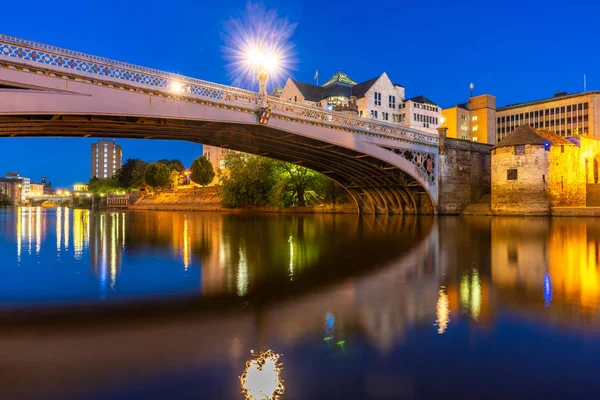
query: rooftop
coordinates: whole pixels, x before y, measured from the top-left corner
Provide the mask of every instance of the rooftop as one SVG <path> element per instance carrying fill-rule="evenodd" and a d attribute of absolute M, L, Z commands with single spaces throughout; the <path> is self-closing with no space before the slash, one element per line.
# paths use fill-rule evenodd
<path fill-rule="evenodd" d="M 539 129 L 535 129 L 526 125 L 522 125 L 517 128 L 506 137 L 494 146 L 492 149 L 514 146 L 525 145 L 544 145 L 548 144 L 553 145 L 567 145 L 574 146 L 573 143 L 562 137 L 551 132 Z"/>
<path fill-rule="evenodd" d="M 413 97 L 406 100 L 407 101 L 411 101 L 415 103 L 424 104 L 429 104 L 437 106 L 439 105 L 433 101 L 422 95 L 419 96 Z"/>
<path fill-rule="evenodd" d="M 338 72 L 331 77 L 323 86 L 326 87 L 338 83 L 352 86 L 357 85 L 357 82 L 352 79 L 346 74 L 342 72 L 341 67 Z"/>
<path fill-rule="evenodd" d="M 556 101 L 575 98 L 588 95 L 600 95 L 600 91 L 590 91 L 586 92 L 580 92 L 566 95 L 562 94 L 559 96 L 555 96 L 548 98 L 526 102 L 519 103 L 515 103 L 507 105 L 506 106 L 497 108 L 498 112 L 515 108 L 533 105 L 546 103 Z"/>

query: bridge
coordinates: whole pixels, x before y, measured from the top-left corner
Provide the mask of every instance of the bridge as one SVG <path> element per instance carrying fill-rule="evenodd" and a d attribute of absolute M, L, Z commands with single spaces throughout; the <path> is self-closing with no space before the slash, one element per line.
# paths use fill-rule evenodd
<path fill-rule="evenodd" d="M 389 123 L 361 118 L 286 101 L 276 97 L 263 98 L 258 93 L 29 41 L 0 34 L 0 137 L 102 137 L 183 140 L 221 147 L 298 164 L 327 175 L 345 188 L 352 196 L 362 213 L 412 214 L 426 211 L 433 212 L 439 202 L 439 136 Z M 271 112 L 269 119 L 259 120 L 258 113 L 265 100 Z"/>

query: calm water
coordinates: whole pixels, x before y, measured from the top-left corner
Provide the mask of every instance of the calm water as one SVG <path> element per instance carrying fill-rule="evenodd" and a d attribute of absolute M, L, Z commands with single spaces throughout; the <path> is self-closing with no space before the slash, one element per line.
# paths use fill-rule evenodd
<path fill-rule="evenodd" d="M 45 210 L 33 208 L 0 212 L 0 313 L 7 321 L 0 330 L 0 387 L 5 398 L 129 399 L 243 399 L 239 378 L 252 351 L 272 350 L 281 355 L 286 399 L 539 398 L 595 397 L 600 388 L 596 373 L 600 364 L 600 220 L 586 219 L 417 217 L 299 216 L 261 216 L 168 212 L 91 213 L 74 209 Z M 126 310 L 129 304 L 150 302 L 148 308 L 159 309 L 156 300 L 174 305 L 168 311 L 116 317 L 109 313 L 95 319 L 77 317 L 61 322 L 20 323 L 5 318 L 40 308 L 69 312 L 70 305 Z"/>

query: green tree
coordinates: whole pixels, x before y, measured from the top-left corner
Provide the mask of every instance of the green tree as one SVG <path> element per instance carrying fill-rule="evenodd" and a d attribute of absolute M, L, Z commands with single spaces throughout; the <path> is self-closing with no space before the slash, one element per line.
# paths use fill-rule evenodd
<path fill-rule="evenodd" d="M 172 190 L 173 189 L 174 189 L 181 184 L 182 178 L 181 174 L 176 170 L 171 170 L 169 178 Z"/>
<path fill-rule="evenodd" d="M 160 163 L 152 163 L 147 166 L 145 170 L 144 179 L 145 184 L 153 189 L 153 191 L 157 189 L 168 188 L 170 184 L 170 172 L 169 168 L 165 165 Z"/>
<path fill-rule="evenodd" d="M 196 183 L 202 186 L 205 186 L 211 183 L 215 176 L 215 173 L 212 165 L 208 159 L 204 156 L 200 156 L 194 161 L 191 166 L 191 180 Z"/>
<path fill-rule="evenodd" d="M 279 175 L 277 187 L 279 192 L 279 195 L 271 196 L 273 202 L 278 205 L 285 207 L 293 206 L 306 207 L 307 203 L 311 204 L 321 196 L 315 192 L 315 183 L 322 175 L 307 168 L 284 162 L 277 162 L 277 167 Z M 277 201 L 277 196 L 280 196 L 279 201 Z"/>
<path fill-rule="evenodd" d="M 141 188 L 144 184 L 144 174 L 147 163 L 146 163 L 140 159 L 127 159 L 121 168 L 116 172 L 115 176 L 119 183 L 122 188 L 131 189 L 137 189 Z"/>
<path fill-rule="evenodd" d="M 123 189 L 119 184 L 118 180 L 114 177 L 106 179 L 99 179 L 96 177 L 92 177 L 88 183 L 88 191 L 92 193 L 99 194 L 113 193 L 122 191 Z"/>
<path fill-rule="evenodd" d="M 177 159 L 170 160 L 168 167 L 172 170 L 174 170 L 180 173 L 180 174 L 184 172 L 186 168 L 185 167 L 183 163 L 181 161 Z"/>
<path fill-rule="evenodd" d="M 222 202 L 225 207 L 262 206 L 270 204 L 270 195 L 276 184 L 275 162 L 269 159 L 257 156 L 242 154 L 241 153 L 229 152 L 224 159 L 224 167 L 228 171 L 220 176 L 222 198 Z"/>
<path fill-rule="evenodd" d="M 13 206 L 13 202 L 11 198 L 8 196 L 2 193 L 0 193 L 0 207 L 11 207 Z"/>

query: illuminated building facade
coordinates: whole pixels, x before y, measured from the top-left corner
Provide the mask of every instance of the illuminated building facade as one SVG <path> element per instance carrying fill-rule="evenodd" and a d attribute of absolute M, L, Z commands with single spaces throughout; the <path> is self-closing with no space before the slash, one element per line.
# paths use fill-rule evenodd
<path fill-rule="evenodd" d="M 73 187 L 73 192 L 87 192 L 88 190 L 88 185 L 86 184 L 74 184 Z"/>
<path fill-rule="evenodd" d="M 99 140 L 98 143 L 91 144 L 91 169 L 90 173 L 91 177 L 96 177 L 99 179 L 110 179 L 122 165 L 122 150 L 121 146 L 116 144 L 114 140 Z"/>
<path fill-rule="evenodd" d="M 496 117 L 497 121 L 496 142 L 500 141 L 521 125 L 528 125 L 534 128 L 547 130 L 563 137 L 567 137 L 583 135 L 600 140 L 600 117 L 600 92 L 586 92 L 569 95 L 563 92 L 557 94 L 552 98 L 529 102 L 510 105 L 498 109 Z"/>
<path fill-rule="evenodd" d="M 448 129 L 446 135 L 448 137 L 484 143 L 492 144 L 496 144 L 496 99 L 494 96 L 485 94 L 479 96 L 471 97 L 468 102 L 449 108 L 443 110 L 442 114 L 445 119 L 445 125 Z"/>
<path fill-rule="evenodd" d="M 18 181 L 10 179 L 4 178 L 0 178 L 0 194 L 3 194 L 10 198 L 14 205 L 20 205 L 22 198 L 22 184 Z"/>
<path fill-rule="evenodd" d="M 6 178 L 12 180 L 21 184 L 21 200 L 24 200 L 29 197 L 30 193 L 30 182 L 31 182 L 30 178 L 21 177 L 18 172 L 7 172 L 6 174 Z"/>
<path fill-rule="evenodd" d="M 595 146 L 599 152 L 598 141 L 588 139 L 583 141 L 577 139 L 570 141 L 551 132 L 536 129 L 522 125 L 492 148 L 491 162 L 492 166 L 491 180 L 492 184 L 491 205 L 493 212 L 508 214 L 549 214 L 552 207 L 559 206 L 586 206 L 586 167 L 590 168 L 590 163 L 582 156 L 587 148 Z M 596 162 L 596 177 L 598 170 Z"/>
<path fill-rule="evenodd" d="M 43 184 L 33 183 L 34 182 L 30 183 L 30 191 L 29 196 L 30 198 L 35 197 L 42 197 L 44 194 L 44 186 Z"/>
<path fill-rule="evenodd" d="M 274 93 L 284 100 L 301 103 L 322 108 L 327 110 L 341 112 L 375 120 L 383 121 L 419 129 L 432 133 L 437 133 L 436 129 L 439 125 L 441 116 L 441 108 L 434 102 L 424 96 L 418 96 L 405 100 L 405 88 L 401 85 L 392 82 L 386 73 L 372 79 L 359 83 L 354 80 L 340 70 L 321 86 L 310 84 L 288 79 L 283 89 Z"/>
<path fill-rule="evenodd" d="M 216 147 L 207 145 L 203 145 L 203 155 L 209 160 L 213 167 L 215 173 L 215 177 L 209 186 L 213 186 L 219 183 L 219 175 L 222 174 L 225 168 L 224 165 L 224 160 L 226 155 L 230 150 L 223 148 Z"/>

